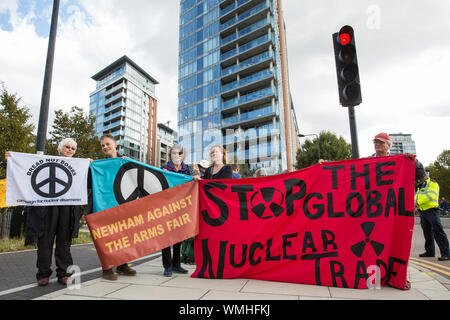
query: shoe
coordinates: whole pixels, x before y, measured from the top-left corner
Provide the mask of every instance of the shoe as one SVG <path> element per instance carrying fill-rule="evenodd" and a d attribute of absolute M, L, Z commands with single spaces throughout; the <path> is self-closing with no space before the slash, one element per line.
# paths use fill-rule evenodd
<path fill-rule="evenodd" d="M 40 287 L 47 286 L 49 283 L 49 278 L 41 278 L 43 279 L 39 279 L 38 282 L 38 286 L 42 286 Z"/>
<path fill-rule="evenodd" d="M 128 264 L 123 264 L 125 265 L 118 266 L 116 270 L 116 271 L 119 275 L 134 276 L 136 275 L 136 271 L 128 266 Z"/>
<path fill-rule="evenodd" d="M 102 278 L 106 280 L 113 281 L 118 280 L 117 275 L 115 275 L 112 269 L 108 269 L 110 270 L 103 270 Z"/>
<path fill-rule="evenodd" d="M 438 260 L 441 261 L 445 261 L 450 260 L 450 256 L 441 256 L 443 257 L 439 257 Z"/>
<path fill-rule="evenodd" d="M 180 266 L 174 266 L 176 267 L 172 267 L 172 271 L 176 273 L 184 274 L 188 273 L 188 270 L 185 269 Z"/>
<path fill-rule="evenodd" d="M 164 276 L 169 277 L 173 276 L 172 275 L 172 269 L 170 266 L 169 268 L 165 268 L 164 272 Z"/>
<path fill-rule="evenodd" d="M 64 277 L 58 278 L 58 283 L 62 285 L 67 285 L 67 283 L 69 279 L 70 278 L 66 276 Z"/>
<path fill-rule="evenodd" d="M 434 257 L 435 256 L 433 253 L 433 255 L 426 252 L 423 253 L 418 255 L 420 256 L 418 257 Z"/>

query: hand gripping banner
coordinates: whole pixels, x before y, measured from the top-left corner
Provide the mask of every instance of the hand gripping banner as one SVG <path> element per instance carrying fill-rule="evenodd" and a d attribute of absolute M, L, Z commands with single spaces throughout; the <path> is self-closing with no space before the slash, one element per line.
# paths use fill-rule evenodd
<path fill-rule="evenodd" d="M 103 268 L 108 269 L 137 259 L 155 252 L 192 237 L 198 234 L 198 185 L 194 180 L 157 193 L 99 212 L 85 216 L 98 254 Z"/>
<path fill-rule="evenodd" d="M 89 159 L 72 158 L 68 157 L 39 155 L 14 152 L 10 152 L 7 164 L 6 206 L 49 206 L 72 205 L 83 205 L 87 204 L 87 180 L 89 164 Z"/>
<path fill-rule="evenodd" d="M 200 232 L 195 241 L 195 259 L 198 266 L 192 277 L 221 279 L 244 278 L 361 289 L 368 288 L 379 277 L 381 284 L 405 289 L 408 263 L 414 224 L 414 161 L 404 156 L 394 156 L 324 163 L 291 173 L 268 177 L 237 180 L 200 180 Z"/>

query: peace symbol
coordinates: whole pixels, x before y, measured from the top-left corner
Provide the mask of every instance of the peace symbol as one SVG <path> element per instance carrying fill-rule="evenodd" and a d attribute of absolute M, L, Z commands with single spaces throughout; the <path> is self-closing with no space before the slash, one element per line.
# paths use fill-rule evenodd
<path fill-rule="evenodd" d="M 39 195 L 45 198 L 56 198 L 61 196 L 68 192 L 72 184 L 72 176 L 69 170 L 62 165 L 57 163 L 48 163 L 41 166 L 35 170 L 31 177 L 31 184 L 34 191 Z M 47 178 L 37 183 L 37 177 L 40 172 L 48 167 L 48 172 L 49 174 Z M 62 180 L 57 177 L 57 169 L 63 172 L 67 177 L 67 181 Z M 62 190 L 57 192 L 57 185 L 63 186 Z M 48 185 L 48 191 L 43 191 L 42 188 Z"/>
<path fill-rule="evenodd" d="M 118 203 L 121 204 L 147 196 L 169 188 L 168 183 L 163 173 L 148 167 L 137 164 L 138 163 L 128 162 L 119 169 L 114 182 L 114 194 Z"/>

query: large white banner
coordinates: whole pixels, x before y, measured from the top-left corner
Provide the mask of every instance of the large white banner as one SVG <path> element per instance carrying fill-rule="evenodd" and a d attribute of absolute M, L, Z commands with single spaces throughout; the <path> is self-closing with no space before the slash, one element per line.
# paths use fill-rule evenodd
<path fill-rule="evenodd" d="M 6 206 L 48 206 L 71 205 L 83 205 L 87 204 L 87 181 L 90 159 L 84 159 L 65 157 L 30 154 L 11 152 L 7 162 Z"/>

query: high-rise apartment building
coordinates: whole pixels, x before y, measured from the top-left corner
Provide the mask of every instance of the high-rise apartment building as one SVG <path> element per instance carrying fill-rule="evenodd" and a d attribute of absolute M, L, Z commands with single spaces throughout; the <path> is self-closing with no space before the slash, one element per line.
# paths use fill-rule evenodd
<path fill-rule="evenodd" d="M 157 102 L 155 95 L 155 86 L 158 82 L 128 57 L 123 56 L 93 76 L 92 79 L 96 81 L 96 90 L 90 94 L 90 112 L 96 116 L 95 131 L 98 136 L 109 133 L 115 137 L 119 152 L 124 155 L 148 164 L 155 164 L 156 158 L 155 150 L 156 142 L 156 124 Z"/>
<path fill-rule="evenodd" d="M 180 0 L 179 83 L 178 129 L 180 142 L 190 151 L 187 162 L 197 162 L 203 159 L 209 159 L 209 146 L 220 144 L 226 147 L 230 162 L 247 163 L 253 168 L 266 167 L 274 174 L 287 169 L 293 170 L 298 143 L 296 119 L 289 87 L 285 30 L 280 0 Z"/>
<path fill-rule="evenodd" d="M 395 133 L 397 134 L 389 134 L 390 137 L 392 142 L 392 145 L 389 151 L 391 155 L 399 155 L 404 154 L 408 152 L 411 153 L 416 154 L 415 142 L 412 140 L 412 136 L 413 135 L 409 134 Z"/>

